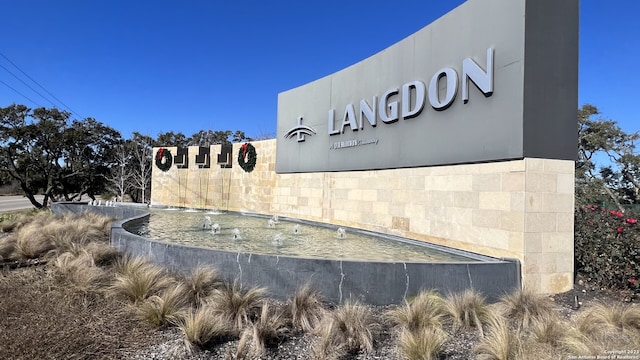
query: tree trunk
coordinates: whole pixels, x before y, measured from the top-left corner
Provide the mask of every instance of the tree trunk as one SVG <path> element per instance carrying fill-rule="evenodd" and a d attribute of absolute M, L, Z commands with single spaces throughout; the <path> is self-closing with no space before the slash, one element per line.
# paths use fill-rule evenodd
<path fill-rule="evenodd" d="M 606 185 L 606 184 L 603 183 L 602 185 L 604 189 L 612 200 L 613 200 L 617 207 L 619 211 L 620 211 L 624 213 L 625 210 L 624 209 L 615 195 Z"/>

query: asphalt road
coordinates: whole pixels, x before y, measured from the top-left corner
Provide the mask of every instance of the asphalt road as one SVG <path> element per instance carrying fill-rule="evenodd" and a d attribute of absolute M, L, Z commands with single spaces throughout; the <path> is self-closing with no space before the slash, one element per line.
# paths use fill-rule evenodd
<path fill-rule="evenodd" d="M 30 209 L 35 208 L 26 197 L 22 196 L 0 196 L 0 212 L 7 212 L 19 210 Z M 36 195 L 36 199 L 39 201 L 42 201 L 43 197 L 42 195 Z"/>

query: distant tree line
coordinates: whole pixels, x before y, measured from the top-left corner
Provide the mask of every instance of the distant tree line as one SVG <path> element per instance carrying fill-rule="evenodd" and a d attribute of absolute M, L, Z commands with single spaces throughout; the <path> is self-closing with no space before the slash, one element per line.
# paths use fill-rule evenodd
<path fill-rule="evenodd" d="M 51 201 L 76 200 L 85 195 L 93 199 L 100 194 L 112 194 L 122 199 L 127 196 L 136 202 L 147 202 L 150 198 L 151 172 L 154 146 L 205 146 L 253 140 L 242 131 L 223 131 L 201 130 L 187 138 L 183 133 L 170 131 L 158 134 L 157 138 L 136 132 L 128 139 L 123 139 L 120 132 L 92 118 L 80 120 L 70 120 L 70 113 L 53 108 L 41 108 L 31 109 L 23 105 L 13 105 L 0 109 L 0 186 L 16 185 L 36 208 L 46 207 Z M 45 195 L 41 202 L 35 195 Z"/>

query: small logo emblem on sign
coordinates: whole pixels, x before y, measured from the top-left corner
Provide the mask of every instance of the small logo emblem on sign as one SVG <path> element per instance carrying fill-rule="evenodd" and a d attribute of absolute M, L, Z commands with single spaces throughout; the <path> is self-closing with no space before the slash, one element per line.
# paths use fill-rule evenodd
<path fill-rule="evenodd" d="M 295 135 L 297 142 L 301 142 L 305 141 L 305 135 L 311 136 L 317 132 L 314 129 L 308 126 L 302 124 L 303 117 L 298 117 L 297 122 L 297 126 L 289 130 L 284 136 L 286 138 L 293 138 Z"/>

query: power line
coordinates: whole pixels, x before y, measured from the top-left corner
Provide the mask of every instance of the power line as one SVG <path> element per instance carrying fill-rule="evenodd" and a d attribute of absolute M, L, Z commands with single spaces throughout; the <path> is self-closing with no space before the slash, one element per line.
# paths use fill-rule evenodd
<path fill-rule="evenodd" d="M 53 98 L 69 110 L 69 111 L 77 116 L 82 119 L 83 117 L 81 116 L 67 105 L 59 99 L 49 91 L 43 86 L 30 76 L 24 71 L 14 63 L 6 56 L 2 53 L 0 51 L 0 56 L 1 56 L 5 59 L 17 69 L 24 75 L 37 85 Z"/>
<path fill-rule="evenodd" d="M 1 69 L 2 68 L 30 89 L 37 94 L 50 103 L 55 107 L 57 105 L 51 101 L 51 100 L 40 93 L 36 90 L 34 89 L 28 84 L 13 73 L 8 69 L 2 65 L 0 65 Z"/>
<path fill-rule="evenodd" d="M 31 99 L 17 90 L 6 83 L 4 81 L 0 80 L 0 83 L 4 84 L 6 86 L 10 89 L 15 92 L 19 95 L 30 101 L 36 105 L 42 107 L 44 107 L 43 106 Z"/>

